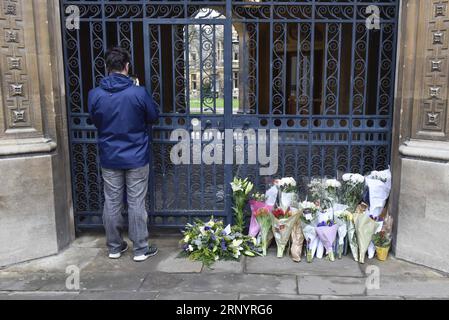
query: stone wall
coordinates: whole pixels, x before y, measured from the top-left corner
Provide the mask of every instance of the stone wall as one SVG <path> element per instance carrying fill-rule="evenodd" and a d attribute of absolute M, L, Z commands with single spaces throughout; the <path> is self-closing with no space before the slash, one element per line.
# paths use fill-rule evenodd
<path fill-rule="evenodd" d="M 396 98 L 394 157 L 393 171 L 394 175 L 393 193 L 391 211 L 397 215 L 395 252 L 397 257 L 445 271 L 449 272 L 449 194 L 449 125 L 448 121 L 449 31 L 449 0 L 431 0 L 427 1 L 409 0 L 402 2 L 402 20 L 399 45 L 399 57 Z"/>
<path fill-rule="evenodd" d="M 69 160 L 62 58 L 61 35 L 59 15 L 59 0 L 1 0 L 0 5 L 0 69 L 1 79 L 0 102 L 0 267 L 26 260 L 54 254 L 69 244 L 74 239 L 74 227 L 71 200 Z"/>

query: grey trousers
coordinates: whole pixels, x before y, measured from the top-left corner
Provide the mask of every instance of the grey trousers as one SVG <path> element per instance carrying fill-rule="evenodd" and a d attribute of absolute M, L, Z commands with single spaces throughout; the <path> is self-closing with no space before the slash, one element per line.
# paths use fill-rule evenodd
<path fill-rule="evenodd" d="M 148 233 L 147 222 L 148 218 L 145 206 L 145 201 L 148 189 L 149 165 L 137 169 L 119 170 L 102 168 L 102 174 L 104 182 L 104 194 L 105 198 L 103 216 L 104 227 L 106 231 L 107 245 L 110 253 L 118 253 L 124 241 L 121 234 L 124 224 L 124 218 L 122 214 L 124 209 L 124 194 L 126 186 L 128 209 L 129 237 L 133 243 L 134 254 L 139 255 L 144 254 L 148 249 Z"/>

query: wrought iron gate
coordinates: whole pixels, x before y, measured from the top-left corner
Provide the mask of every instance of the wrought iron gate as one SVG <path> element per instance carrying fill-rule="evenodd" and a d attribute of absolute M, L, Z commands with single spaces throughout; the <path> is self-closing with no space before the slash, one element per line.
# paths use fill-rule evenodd
<path fill-rule="evenodd" d="M 128 48 L 133 58 L 132 71 L 151 92 L 161 111 L 161 120 L 153 128 L 152 172 L 148 205 L 151 224 L 162 226 L 182 226 L 193 217 L 213 215 L 231 219 L 231 200 L 229 183 L 234 175 L 249 176 L 261 191 L 269 181 L 259 174 L 257 164 L 207 165 L 203 163 L 187 165 L 172 165 L 169 152 L 174 144 L 169 137 L 174 129 L 183 128 L 189 131 L 195 156 L 194 144 L 199 141 L 203 149 L 211 137 L 195 130 L 196 126 L 218 129 L 220 138 L 225 129 L 279 129 L 279 168 L 277 176 L 294 176 L 301 184 L 302 191 L 311 176 L 334 176 L 339 171 L 365 172 L 388 167 L 390 152 L 397 28 L 398 0 L 368 1 L 363 0 L 245 1 L 230 0 L 220 1 L 176 0 L 172 1 L 122 0 L 75 1 L 61 0 L 62 8 L 67 101 L 69 113 L 74 209 L 77 227 L 81 228 L 101 226 L 102 192 L 101 174 L 97 162 L 96 131 L 89 120 L 87 110 L 87 91 L 98 84 L 105 73 L 103 55 L 108 47 L 118 45 Z M 66 28 L 65 19 L 75 17 L 79 11 L 80 28 Z M 379 28 L 369 29 L 365 23 L 377 14 L 380 20 Z"/>

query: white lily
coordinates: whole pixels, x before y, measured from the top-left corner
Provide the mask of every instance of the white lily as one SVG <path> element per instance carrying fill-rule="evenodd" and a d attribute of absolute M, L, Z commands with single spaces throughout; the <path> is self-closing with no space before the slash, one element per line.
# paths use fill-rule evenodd
<path fill-rule="evenodd" d="M 236 248 L 238 248 L 243 242 L 243 240 L 239 239 L 240 240 L 234 239 L 232 242 L 232 246 Z"/>
<path fill-rule="evenodd" d="M 229 223 L 223 230 L 223 232 L 227 235 L 229 235 L 231 232 L 231 226 Z"/>

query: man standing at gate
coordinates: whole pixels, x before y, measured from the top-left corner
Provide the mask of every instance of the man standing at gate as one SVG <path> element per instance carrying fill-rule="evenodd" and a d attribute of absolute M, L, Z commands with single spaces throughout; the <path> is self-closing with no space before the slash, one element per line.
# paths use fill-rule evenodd
<path fill-rule="evenodd" d="M 129 226 L 129 236 L 133 243 L 134 261 L 144 261 L 157 253 L 158 249 L 148 245 L 148 231 L 147 222 L 148 218 L 145 206 L 145 201 L 148 189 L 149 169 L 149 143 L 148 124 L 158 119 L 158 110 L 154 102 L 144 87 L 136 86 L 133 80 L 129 77 L 130 55 L 126 50 L 120 47 L 115 47 L 108 51 L 105 58 L 106 67 L 109 75 L 102 79 L 100 86 L 89 92 L 88 101 L 89 112 L 92 120 L 98 131 L 98 142 L 100 161 L 104 183 L 104 194 L 105 198 L 103 216 L 103 220 L 106 233 L 109 258 L 115 259 L 120 258 L 122 253 L 129 249 L 122 237 L 124 194 L 126 188 L 128 208 Z"/>

